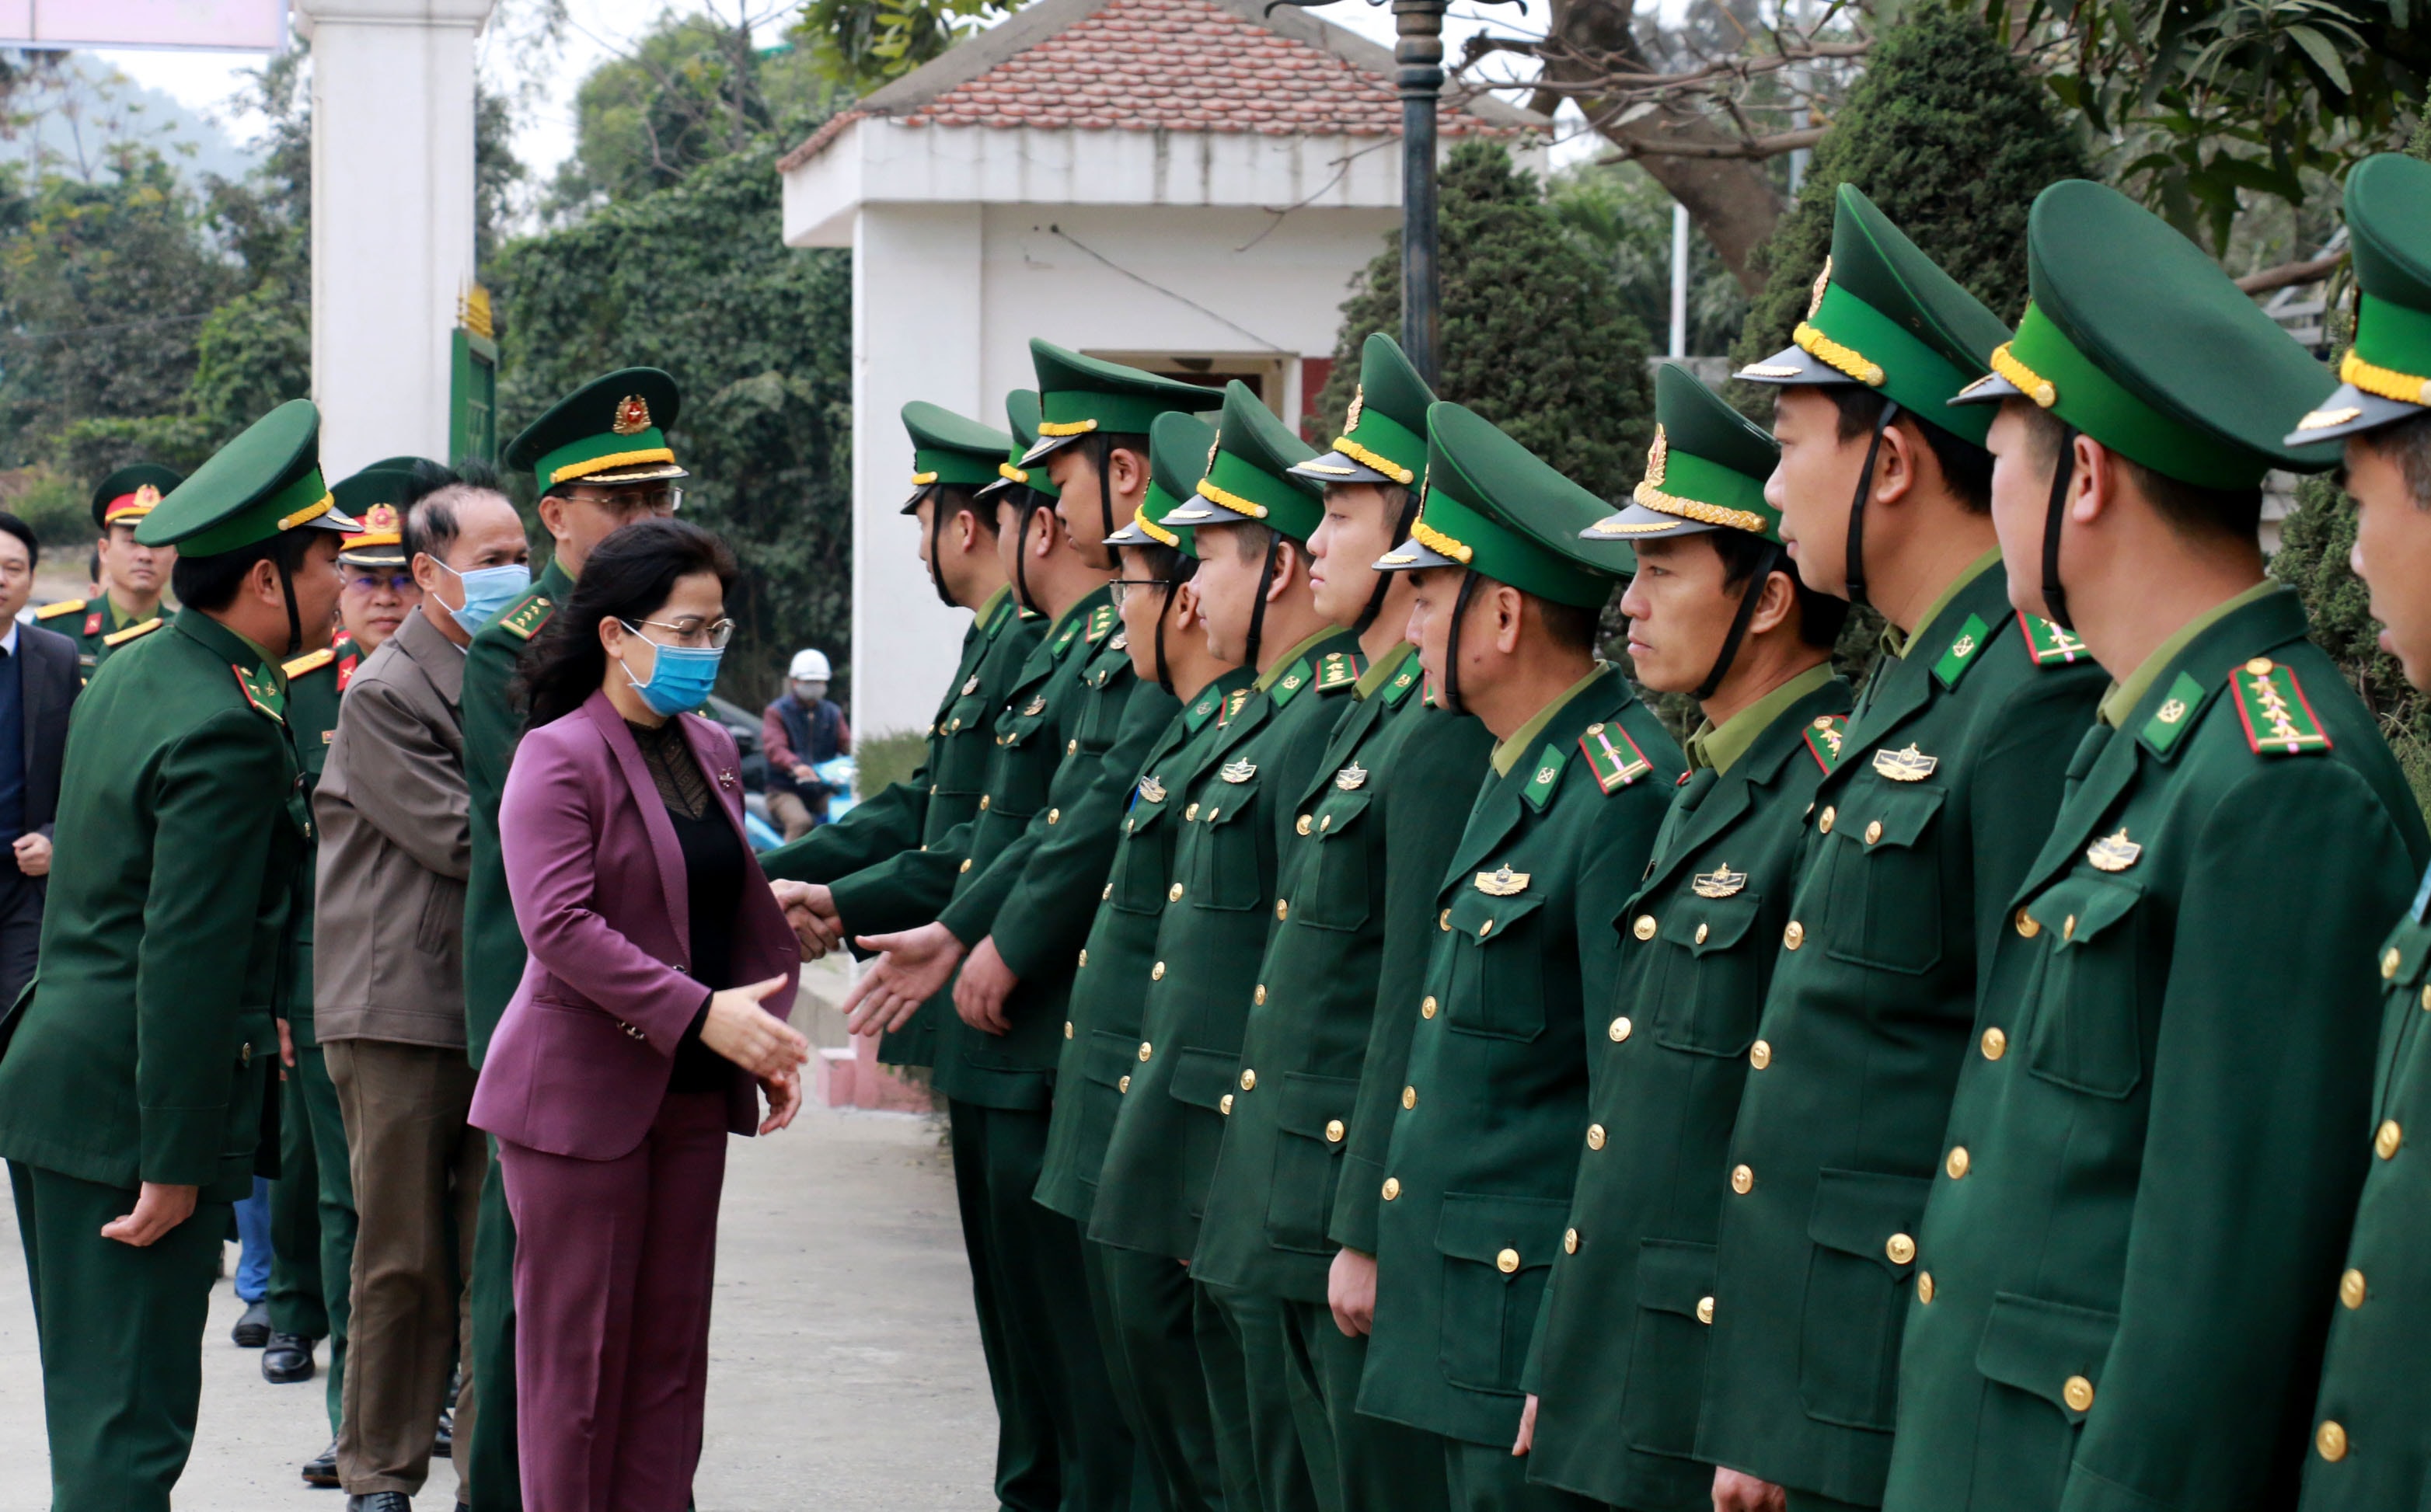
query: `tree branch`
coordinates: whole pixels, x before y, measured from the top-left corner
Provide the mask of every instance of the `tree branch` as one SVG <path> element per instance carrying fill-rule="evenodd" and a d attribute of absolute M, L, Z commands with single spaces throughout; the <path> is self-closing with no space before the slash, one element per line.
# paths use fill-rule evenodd
<path fill-rule="evenodd" d="M 1658 140 L 1635 140 L 1622 149 L 1596 160 L 1599 165 L 1615 165 L 1651 157 L 1761 160 L 1818 144 L 1829 128 L 1817 126 L 1721 142 L 1665 141 Z"/>
<path fill-rule="evenodd" d="M 2236 279 L 2237 288 L 2249 294 L 2267 293 L 2283 288 L 2309 283 L 2324 277 L 2348 260 L 2348 252 L 2343 250 L 2308 259 L 2286 263 L 2257 271 Z"/>

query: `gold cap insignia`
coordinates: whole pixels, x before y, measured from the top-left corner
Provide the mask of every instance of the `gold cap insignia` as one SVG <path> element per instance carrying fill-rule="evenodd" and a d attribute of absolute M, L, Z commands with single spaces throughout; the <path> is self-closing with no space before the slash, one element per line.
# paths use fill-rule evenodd
<path fill-rule="evenodd" d="M 1514 872 L 1507 862 L 1492 872 L 1482 872 L 1475 874 L 1474 885 L 1478 890 L 1489 896 L 1501 898 L 1515 896 L 1527 889 L 1532 878 L 1529 873 Z"/>
<path fill-rule="evenodd" d="M 1725 863 L 1719 863 L 1713 872 L 1697 874 L 1692 878 L 1692 889 L 1697 896 L 1711 899 L 1726 898 L 1735 895 L 1743 889 L 1748 880 L 1747 874 L 1731 871 Z"/>
<path fill-rule="evenodd" d="M 1368 771 L 1354 761 L 1338 771 L 1333 783 L 1339 790 L 1348 791 L 1354 790 L 1364 785 L 1368 775 Z"/>
<path fill-rule="evenodd" d="M 1644 481 L 1649 486 L 1659 488 L 1663 485 L 1668 459 L 1668 437 L 1664 426 L 1658 423 L 1648 453 Z"/>
<path fill-rule="evenodd" d="M 1899 751 L 1878 750 L 1873 756 L 1873 768 L 1880 774 L 1892 781 L 1906 782 L 1920 781 L 1932 774 L 1938 765 L 1938 758 L 1923 754 L 1912 743 Z"/>
<path fill-rule="evenodd" d="M 1219 775 L 1226 783 L 1237 785 L 1249 781 L 1257 772 L 1256 765 L 1244 759 L 1232 762 L 1220 769 Z"/>
<path fill-rule="evenodd" d="M 147 509 L 158 506 L 163 497 L 158 488 L 150 484 L 144 484 L 138 487 L 133 496 L 133 501 L 136 507 Z"/>
<path fill-rule="evenodd" d="M 2138 843 L 2130 841 L 2123 827 L 2118 834 L 2097 839 L 2086 852 L 2086 858 L 2095 869 L 2107 872 L 2120 872 L 2136 863 L 2143 847 Z"/>
<path fill-rule="evenodd" d="M 1151 804 L 1163 802 L 1167 792 L 1160 779 L 1153 775 L 1146 775 L 1141 778 L 1138 787 L 1138 794 L 1141 800 Z"/>
<path fill-rule="evenodd" d="M 1347 431 L 1355 430 L 1364 410 L 1364 385 L 1354 386 L 1354 394 L 1345 417 L 1344 428 Z"/>
<path fill-rule="evenodd" d="M 1828 254 L 1825 261 L 1813 285 L 1809 306 L 1806 312 L 1806 319 L 1811 321 L 1819 311 L 1830 284 L 1833 263 Z"/>
<path fill-rule="evenodd" d="M 1221 448 L 1221 437 L 1219 429 L 1212 440 L 1205 466 L 1207 471 L 1212 471 Z"/>
<path fill-rule="evenodd" d="M 392 505 L 378 504 L 368 507 L 360 517 L 364 534 L 396 531 L 399 527 L 399 520 L 397 512 Z"/>
<path fill-rule="evenodd" d="M 622 436 L 631 436 L 650 427 L 651 420 L 646 401 L 639 395 L 629 395 L 618 402 L 611 426 L 612 433 Z"/>

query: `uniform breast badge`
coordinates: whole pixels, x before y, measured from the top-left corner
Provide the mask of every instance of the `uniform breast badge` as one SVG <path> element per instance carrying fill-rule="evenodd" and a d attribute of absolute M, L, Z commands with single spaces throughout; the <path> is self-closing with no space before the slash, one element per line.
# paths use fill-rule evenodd
<path fill-rule="evenodd" d="M 1494 872 L 1481 872 L 1475 874 L 1474 885 L 1477 890 L 1489 896 L 1500 898 L 1513 897 L 1527 889 L 1531 880 L 1530 873 L 1515 872 L 1506 862 Z"/>
<path fill-rule="evenodd" d="M 1731 871 L 1725 863 L 1718 863 L 1717 869 L 1712 872 L 1696 874 L 1692 880 L 1692 889 L 1698 897 L 1709 899 L 1719 899 L 1734 896 L 1743 889 L 1748 880 L 1747 874 Z"/>
<path fill-rule="evenodd" d="M 1042 694 L 1035 697 L 1021 712 L 1021 717 L 1026 718 L 1033 717 L 1043 712 L 1047 706 L 1047 698 Z"/>
<path fill-rule="evenodd" d="M 1365 784 L 1369 773 L 1354 761 L 1337 772 L 1333 785 L 1340 790 L 1347 791 L 1355 790 Z"/>
<path fill-rule="evenodd" d="M 1152 775 L 1142 776 L 1138 786 L 1138 796 L 1142 801 L 1153 804 L 1162 803 L 1166 795 L 1166 790 L 1160 779 Z"/>
<path fill-rule="evenodd" d="M 1937 767 L 1939 758 L 1922 754 L 1913 742 L 1900 750 L 1879 749 L 1874 756 L 1872 765 L 1876 773 L 1889 780 L 1901 782 L 1917 782 L 1930 776 Z"/>
<path fill-rule="evenodd" d="M 2126 830 L 2122 827 L 2117 834 L 2100 839 L 2093 842 L 2085 853 L 2087 861 L 2097 870 L 2106 872 L 2120 872 L 2134 865 L 2140 856 L 2142 845 L 2128 839 Z"/>
<path fill-rule="evenodd" d="M 1219 776 L 1224 782 L 1235 785 L 1245 783 L 1254 776 L 1257 770 L 1256 765 L 1244 759 L 1229 763 L 1219 770 Z"/>
<path fill-rule="evenodd" d="M 968 696 L 974 693 L 980 689 L 981 679 L 979 675 L 975 673 L 968 677 L 961 690 L 961 696 Z"/>

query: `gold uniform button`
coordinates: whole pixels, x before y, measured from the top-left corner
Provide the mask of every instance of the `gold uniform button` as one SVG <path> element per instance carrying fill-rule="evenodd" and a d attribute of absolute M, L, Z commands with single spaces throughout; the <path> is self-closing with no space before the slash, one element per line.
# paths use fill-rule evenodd
<path fill-rule="evenodd" d="M 2385 979 L 2390 979 L 2395 976 L 2402 963 L 2402 955 L 2399 947 L 2391 946 L 2385 953 L 2381 961 L 2381 973 Z"/>
<path fill-rule="evenodd" d="M 1233 1099 L 1233 1094 L 1228 1092 L 1219 1101 L 1219 1113 L 1228 1117 L 1232 1110 Z"/>
<path fill-rule="evenodd" d="M 1267 1000 L 1266 989 L 1264 984 L 1260 984 L 1255 987 L 1253 993 L 1253 1005 L 1264 1005 Z"/>
<path fill-rule="evenodd" d="M 1048 823 L 1051 825 L 1057 823 L 1060 818 L 1060 808 L 1050 807 L 1047 817 Z"/>
<path fill-rule="evenodd" d="M 1196 801 L 1185 806 L 1184 816 L 1185 822 L 1195 821 L 1199 810 L 1199 805 Z"/>
<path fill-rule="evenodd" d="M 1423 999 L 1421 1006 L 1421 1015 L 1423 1019 L 1431 1020 L 1435 1017 L 1439 1007 L 1437 999 L 1432 994 Z"/>
<path fill-rule="evenodd" d="M 1489 934 L 1495 922 L 1493 919 L 1488 919 L 1480 924 L 1478 931 L 1478 939 L 1483 939 Z"/>
<path fill-rule="evenodd" d="M 1064 1039 L 1072 1040 L 1075 1036 L 1075 1027 L 1072 1021 L 1067 1020 L 1064 1022 L 1063 1032 Z"/>
<path fill-rule="evenodd" d="M 1383 1183 L 1382 1195 L 1383 1200 L 1389 1202 L 1397 1199 L 1401 1189 L 1398 1178 L 1389 1177 Z"/>
<path fill-rule="evenodd" d="M 1987 1028 L 1980 1039 L 1980 1050 L 1985 1059 L 1997 1062 L 2005 1054 L 2006 1038 L 2004 1032 L 1997 1026 Z"/>
<path fill-rule="evenodd" d="M 2339 1292 L 2340 1303 L 2350 1310 L 2359 1309 L 2368 1296 L 2365 1277 L 2360 1269 L 2351 1269 L 2344 1271 L 2339 1284 Z"/>
<path fill-rule="evenodd" d="M 1132 1078 L 1128 1073 L 1118 1079 L 1117 1088 L 1118 1093 L 1127 1093 Z"/>
<path fill-rule="evenodd" d="M 1606 1143 L 1607 1134 L 1604 1126 L 1600 1123 L 1590 1123 L 1586 1133 L 1586 1143 L 1590 1150 L 1601 1150 Z"/>
<path fill-rule="evenodd" d="M 2244 666 L 2244 670 L 2247 673 L 2259 676 L 2270 673 L 2274 669 L 2274 663 L 2270 657 L 2258 657 L 2251 658 Z"/>
<path fill-rule="evenodd" d="M 1077 750 L 1077 738 L 1067 741 L 1067 755 L 1074 754 Z"/>
<path fill-rule="evenodd" d="M 1953 1146 L 1945 1160 L 1945 1171 L 1951 1179 L 1961 1179 L 1967 1174 L 1970 1164 L 1969 1151 L 1963 1146 Z"/>
<path fill-rule="evenodd" d="M 1162 980 L 1165 972 L 1165 963 L 1158 961 L 1152 964 L 1151 976 L 1152 981 Z"/>
<path fill-rule="evenodd" d="M 1802 922 L 1793 920 L 1786 925 L 1784 935 L 1784 943 L 1786 950 L 1795 951 L 1801 947 L 1806 935 Z"/>
<path fill-rule="evenodd" d="M 1417 1096 L 1414 1086 L 1405 1086 L 1400 1101 L 1404 1110 L 1411 1110 L 1416 1107 Z"/>
<path fill-rule="evenodd" d="M 1142 1041 L 1137 1052 L 1138 1059 L 1144 1063 L 1149 1060 L 1152 1055 L 1152 1044 L 1148 1041 Z"/>
<path fill-rule="evenodd" d="M 1329 830 L 1332 815 L 1329 814 L 1320 818 L 1317 828 L 1322 832 Z"/>
<path fill-rule="evenodd" d="M 2422 990 L 2421 997 L 2422 1005 L 2426 1010 L 2431 1010 L 2431 983 L 2426 983 Z"/>
<path fill-rule="evenodd" d="M 1884 829 L 1879 820 L 1869 822 L 1865 832 L 1865 842 L 1869 846 L 1879 842 Z"/>
<path fill-rule="evenodd" d="M 1101 902 L 1110 900 L 1112 888 L 1109 881 L 1101 890 Z M 1127 831 L 1131 823 L 1127 820 L 1126 824 Z"/>
<path fill-rule="evenodd" d="M 1916 1254 L 1916 1245 L 1912 1237 L 1904 1233 L 1894 1233 L 1886 1243 L 1886 1254 L 1894 1265 L 1907 1265 L 1914 1260 Z"/>
<path fill-rule="evenodd" d="M 966 873 L 971 870 L 972 859 L 967 857 L 962 860 L 958 868 L 958 873 Z"/>
<path fill-rule="evenodd" d="M 1828 835 L 1833 829 L 1836 815 L 1836 806 L 1826 806 L 1821 811 L 1817 822 L 1819 833 Z"/>
<path fill-rule="evenodd" d="M 1497 1268 L 1501 1273 L 1508 1274 L 1516 1273 L 1519 1267 L 1520 1262 L 1518 1254 L 1515 1249 L 1505 1248 L 1499 1252 L 1496 1261 Z"/>
<path fill-rule="evenodd" d="M 1078 966 L 1084 970 L 1088 963 L 1088 951 L 1084 948 L 1080 953 Z"/>
<path fill-rule="evenodd" d="M 2322 1459 L 2329 1462 L 2343 1460 L 2348 1449 L 2347 1434 L 2341 1424 L 2332 1420 L 2325 1420 L 2320 1424 L 2315 1436 L 2315 1449 Z"/>
<path fill-rule="evenodd" d="M 1303 814 L 1299 817 L 1296 822 L 1296 832 L 1299 835 L 1305 837 L 1312 833 L 1312 822 L 1310 816 Z"/>
<path fill-rule="evenodd" d="M 1565 1254 L 1574 1254 L 1577 1251 L 1579 1243 L 1579 1236 L 1576 1227 L 1566 1229 L 1564 1239 Z"/>
<path fill-rule="evenodd" d="M 1439 931 L 1449 931 L 1450 927 L 1449 918 L 1450 910 L 1446 909 L 1439 912 L 1438 923 Z"/>
<path fill-rule="evenodd" d="M 1608 1038 L 1615 1042 L 1621 1042 L 1628 1039 L 1633 1030 L 1632 1019 L 1624 1015 L 1613 1019 L 1608 1027 Z"/>
<path fill-rule="evenodd" d="M 1254 1070 L 1246 1069 L 1241 1072 L 1239 1082 L 1240 1088 L 1244 1090 L 1253 1089 L 1256 1083 L 1256 1074 Z"/>
<path fill-rule="evenodd" d="M 1287 919 L 1289 907 L 1288 900 L 1279 898 L 1276 903 L 1275 915 L 1279 922 Z"/>
<path fill-rule="evenodd" d="M 1329 1121 L 1325 1129 L 1325 1137 L 1328 1142 L 1338 1143 L 1345 1138 L 1346 1130 L 1344 1122 L 1338 1119 Z"/>
<path fill-rule="evenodd" d="M 2076 915 L 2071 914 L 2064 918 L 2062 931 L 2063 940 L 2072 940 L 2073 932 L 2077 922 Z"/>
<path fill-rule="evenodd" d="M 1652 939 L 1657 933 L 1658 925 L 1651 915 L 1641 915 L 1633 924 L 1633 933 L 1637 939 L 1644 941 Z"/>
<path fill-rule="evenodd" d="M 1184 885 L 1177 882 L 1171 885 L 1168 889 L 1168 902 L 1179 902 L 1184 894 Z"/>
<path fill-rule="evenodd" d="M 1714 1317 L 1715 1300 L 1711 1295 L 1700 1298 L 1696 1307 L 1696 1317 L 1701 1324 L 1711 1325 Z"/>
<path fill-rule="evenodd" d="M 2081 1413 L 2088 1411 L 2094 1401 L 2094 1388 L 2088 1379 L 2081 1375 L 2071 1375 L 2063 1383 L 2062 1393 L 2063 1400 L 2071 1410 Z"/>
<path fill-rule="evenodd" d="M 1707 924 L 1700 922 L 1694 936 L 1694 943 L 1701 945 L 1705 942 L 1709 935 L 1709 928 Z"/>
<path fill-rule="evenodd" d="M 1760 1071 L 1768 1068 L 1770 1062 L 1772 1054 L 1769 1041 L 1757 1038 L 1751 1047 L 1749 1057 L 1752 1068 Z"/>
<path fill-rule="evenodd" d="M 2392 1158 L 2403 1144 L 2403 1132 L 2399 1123 L 2393 1120 L 2383 1122 L 2376 1132 L 2373 1143 L 2374 1150 L 2378 1156 L 2385 1160 Z"/>
<path fill-rule="evenodd" d="M 990 806 L 990 796 L 983 794 L 979 803 L 978 806 L 981 811 L 987 811 Z"/>
<path fill-rule="evenodd" d="M 2016 931 L 2020 938 L 2031 939 L 2035 938 L 2039 934 L 2041 926 L 2029 913 L 2025 907 L 2021 906 L 2015 911 L 2013 922 Z"/>
<path fill-rule="evenodd" d="M 1212 806 L 1207 809 L 1207 817 L 1211 824 L 1215 822 L 1220 814 L 1220 807 Z"/>
<path fill-rule="evenodd" d="M 1932 1275 L 1927 1271 L 1919 1271 L 1916 1282 L 1916 1294 L 1918 1302 L 1921 1304 L 1930 1304 L 1934 1299 L 1936 1288 Z"/>
<path fill-rule="evenodd" d="M 1742 1195 L 1748 1194 L 1752 1190 L 1754 1181 L 1752 1168 L 1745 1164 L 1739 1164 L 1731 1171 L 1730 1184 L 1734 1192 Z"/>

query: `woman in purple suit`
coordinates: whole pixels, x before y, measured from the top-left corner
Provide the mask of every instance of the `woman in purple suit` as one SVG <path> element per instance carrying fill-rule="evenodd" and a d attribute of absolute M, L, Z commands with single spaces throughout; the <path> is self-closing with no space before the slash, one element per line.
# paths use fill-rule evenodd
<path fill-rule="evenodd" d="M 504 790 L 500 837 L 512 902 L 530 959 L 481 1068 L 471 1121 L 496 1138 L 507 1199 L 521 1240 L 515 1262 L 518 1413 L 525 1503 L 531 1512 L 675 1512 L 687 1505 L 701 1442 L 715 1231 L 728 1134 L 773 1133 L 798 1110 L 807 1041 L 786 1023 L 800 957 L 796 937 L 743 838 L 738 750 L 721 726 L 696 716 L 732 628 L 723 606 L 737 568 L 722 541 L 691 523 L 659 518 L 623 527 L 592 553 L 568 602 L 534 642 L 524 680 L 530 718 Z"/>

